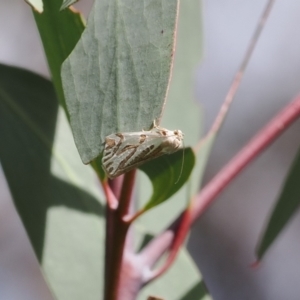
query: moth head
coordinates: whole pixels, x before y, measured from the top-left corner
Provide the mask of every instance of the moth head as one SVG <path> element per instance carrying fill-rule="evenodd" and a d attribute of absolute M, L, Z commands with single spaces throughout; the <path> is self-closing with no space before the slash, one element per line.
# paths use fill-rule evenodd
<path fill-rule="evenodd" d="M 179 140 L 183 140 L 184 135 L 181 130 L 174 130 L 174 135 L 177 136 L 178 141 Z"/>
<path fill-rule="evenodd" d="M 167 153 L 165 154 L 170 154 L 177 151 L 178 149 L 182 148 L 183 144 L 183 133 L 179 130 L 173 130 L 175 131 L 164 129 L 160 129 L 158 133 L 162 138 L 160 139 L 158 136 L 158 140 L 160 143 L 160 149 L 161 147 L 160 153 L 162 154 Z"/>

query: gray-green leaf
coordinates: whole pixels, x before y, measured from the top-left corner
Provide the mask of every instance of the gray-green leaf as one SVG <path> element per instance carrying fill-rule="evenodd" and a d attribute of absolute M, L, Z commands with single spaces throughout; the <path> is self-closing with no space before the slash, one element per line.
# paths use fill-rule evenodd
<path fill-rule="evenodd" d="M 186 182 L 189 178 L 195 163 L 195 156 L 191 148 L 187 148 L 176 152 L 170 155 L 165 155 L 153 161 L 146 163 L 139 168 L 146 173 L 150 179 L 152 184 L 153 190 L 152 196 L 146 204 L 144 209 L 147 210 L 163 202 L 169 198 L 177 192 Z"/>
<path fill-rule="evenodd" d="M 171 65 L 174 49 L 174 34 L 177 16 L 177 0 L 157 0 L 153 1 L 127 0 L 114 1 L 108 0 L 96 0 L 93 8 L 88 19 L 87 27 L 71 55 L 64 63 L 62 69 L 62 78 L 68 110 L 70 115 L 71 125 L 77 147 L 83 162 L 88 163 L 94 159 L 102 152 L 105 136 L 117 132 L 128 132 L 145 130 L 150 128 L 154 119 L 160 119 L 168 85 Z"/>
<path fill-rule="evenodd" d="M 104 228 L 103 207 L 99 200 L 101 198 L 97 181 L 91 168 L 83 165 L 80 160 L 71 135 L 68 123 L 61 110 L 57 121 L 57 114 L 58 104 L 53 86 L 50 81 L 30 72 L 16 68 L 0 65 L 0 160 L 15 204 L 21 217 L 37 256 L 43 266 L 44 272 L 52 289 L 60 300 L 100 299 L 103 285 L 104 243 L 105 232 Z"/>
<path fill-rule="evenodd" d="M 257 249 L 257 253 L 258 259 L 261 259 L 265 253 L 292 217 L 293 215 L 299 207 L 300 203 L 300 150 L 299 150 L 290 170 L 285 182 L 279 198 L 272 213 L 262 238 L 259 244 Z"/>

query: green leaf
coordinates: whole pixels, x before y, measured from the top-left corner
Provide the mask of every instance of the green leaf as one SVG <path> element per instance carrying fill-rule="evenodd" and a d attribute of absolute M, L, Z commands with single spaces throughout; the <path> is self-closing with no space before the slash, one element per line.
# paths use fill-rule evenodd
<path fill-rule="evenodd" d="M 63 10 L 68 7 L 79 1 L 80 0 L 63 0 L 63 2 L 61 6 L 60 10 Z"/>
<path fill-rule="evenodd" d="M 188 180 L 195 163 L 195 156 L 191 148 L 187 148 L 176 152 L 170 155 L 165 155 L 143 165 L 139 168 L 146 173 L 151 181 L 153 188 L 153 192 L 151 197 L 144 207 L 144 210 L 147 210 L 151 208 L 160 204 L 169 198 L 179 190 L 186 182 Z"/>
<path fill-rule="evenodd" d="M 299 182 L 300 178 L 300 150 L 299 150 L 292 165 L 288 175 L 282 189 L 278 200 L 272 212 L 265 230 L 261 240 L 258 246 L 256 251 L 258 259 L 261 259 L 266 252 L 277 237 L 290 220 L 299 207 L 300 203 L 300 186 Z"/>
<path fill-rule="evenodd" d="M 48 190 L 50 173 L 49 172 L 51 156 L 51 149 L 54 137 L 57 109 L 58 104 L 51 83 L 44 79 L 27 71 L 2 65 L 0 65 L 0 134 L 1 138 L 0 155 L 1 162 L 14 200 L 38 257 L 41 258 L 43 245 L 45 225 L 46 210 L 45 206 L 49 199 Z M 31 177 L 34 172 L 36 177 Z"/>
<path fill-rule="evenodd" d="M 64 114 L 60 111 L 57 119 L 58 104 L 52 84 L 47 80 L 30 72 L 16 68 L 0 65 L 0 160 L 14 201 L 28 234 L 38 258 L 42 264 L 49 283 L 59 300 L 78 300 L 87 299 L 86 294 L 91 299 L 100 299 L 102 294 L 104 253 L 104 229 L 103 206 L 99 200 L 103 197 L 99 192 L 97 179 L 91 168 L 82 164 L 75 147 L 69 126 Z"/>
<path fill-rule="evenodd" d="M 139 295 L 138 300 L 142 300 L 146 299 L 150 295 L 156 295 L 164 299 L 185 300 L 212 300 L 208 293 L 204 283 L 202 277 L 193 261 L 193 260 L 185 249 L 182 249 L 179 254 L 176 260 L 170 269 L 161 277 L 159 279 L 148 285 L 143 289 Z"/>
<path fill-rule="evenodd" d="M 67 113 L 64 95 L 62 87 L 60 71 L 62 63 L 67 57 L 73 49 L 78 41 L 84 29 L 84 23 L 81 15 L 70 10 L 60 11 L 61 0 L 44 0 L 44 9 L 43 13 L 40 13 L 33 11 L 35 19 L 41 38 L 51 73 L 54 86 L 60 103 Z"/>
<path fill-rule="evenodd" d="M 174 34 L 177 12 L 177 0 L 157 0 L 148 2 L 137 0 L 122 0 L 118 1 L 104 0 L 96 0 L 89 16 L 87 27 L 72 53 L 62 66 L 62 75 L 64 88 L 74 139 L 83 162 L 88 163 L 94 159 L 102 152 L 106 135 L 117 132 L 129 132 L 145 130 L 150 128 L 154 119 L 160 119 L 168 85 L 173 52 Z"/>

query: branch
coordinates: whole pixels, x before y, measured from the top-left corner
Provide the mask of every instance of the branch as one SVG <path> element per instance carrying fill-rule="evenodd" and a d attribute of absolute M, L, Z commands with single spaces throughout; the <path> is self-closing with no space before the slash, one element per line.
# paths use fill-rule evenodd
<path fill-rule="evenodd" d="M 127 234 L 130 224 L 123 221 L 123 217 L 128 214 L 134 184 L 135 174 L 135 170 L 132 170 L 124 175 L 121 192 L 117 209 L 112 209 L 108 205 L 107 210 L 106 239 L 105 283 L 105 299 L 117 300 L 122 288 L 120 286 L 121 274 L 127 276 L 122 269 L 122 262 L 126 239 Z"/>
<path fill-rule="evenodd" d="M 220 193 L 243 169 L 264 150 L 274 142 L 276 138 L 280 136 L 292 123 L 300 117 L 300 94 L 296 99 L 289 104 L 276 116 L 255 136 L 250 141 L 222 170 L 204 187 L 196 197 L 193 205 L 192 216 L 191 216 L 193 223 Z"/>
<path fill-rule="evenodd" d="M 211 128 L 205 138 L 199 141 L 195 148 L 196 151 L 199 150 L 205 141 L 210 138 L 211 135 L 216 134 L 219 130 L 221 126 L 224 121 L 230 106 L 235 96 L 244 74 L 251 57 L 256 46 L 257 42 L 264 27 L 269 16 L 273 6 L 276 0 L 269 0 L 259 20 L 253 35 L 250 41 L 243 59 L 241 64 L 238 70 L 235 75 L 232 83 L 217 116 Z"/>
<path fill-rule="evenodd" d="M 276 116 L 235 156 L 194 198 L 192 202 L 190 221 L 191 226 L 213 202 L 215 199 L 242 170 L 269 146 L 300 116 L 300 94 L 295 100 L 288 105 Z M 149 263 L 155 263 L 158 258 L 161 257 L 166 250 L 171 249 L 179 233 L 178 231 L 180 228 L 180 240 L 183 241 L 189 231 L 189 227 L 185 226 L 178 226 L 178 224 L 184 223 L 185 211 L 170 225 L 170 227 L 156 237 L 147 245 L 143 251 L 143 256 L 146 252 L 148 257 L 147 259 Z M 154 271 L 145 279 L 145 284 L 151 281 L 156 275 Z M 175 253 L 171 253 L 173 261 L 178 251 L 178 249 L 173 248 Z M 171 265 L 172 261 L 167 260 L 167 265 L 163 272 Z"/>

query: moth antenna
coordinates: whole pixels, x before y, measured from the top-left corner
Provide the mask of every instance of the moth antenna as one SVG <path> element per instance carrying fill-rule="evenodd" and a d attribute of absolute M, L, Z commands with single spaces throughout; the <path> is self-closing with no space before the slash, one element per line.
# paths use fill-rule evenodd
<path fill-rule="evenodd" d="M 176 182 L 174 183 L 177 184 L 178 183 L 181 177 L 183 171 L 184 161 L 184 155 L 185 149 L 184 140 L 183 143 L 183 152 L 182 159 L 181 170 L 178 178 Z"/>

